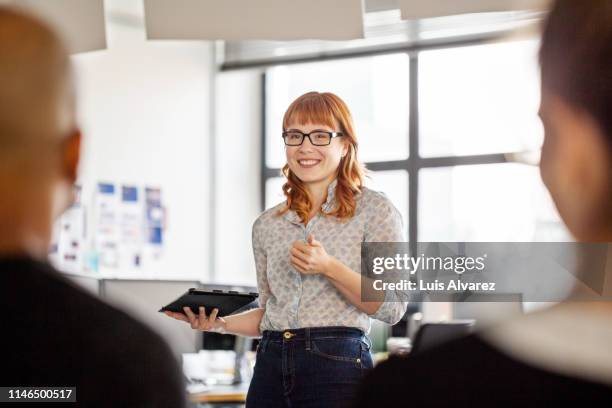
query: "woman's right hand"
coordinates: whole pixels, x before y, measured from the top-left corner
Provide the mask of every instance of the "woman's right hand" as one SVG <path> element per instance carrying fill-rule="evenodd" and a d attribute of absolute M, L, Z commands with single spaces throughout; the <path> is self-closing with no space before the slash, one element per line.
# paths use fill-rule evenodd
<path fill-rule="evenodd" d="M 218 309 L 214 309 L 209 316 L 206 315 L 204 306 L 199 308 L 199 314 L 195 315 L 189 307 L 184 307 L 185 314 L 167 311 L 163 313 L 170 317 L 189 323 L 192 329 L 206 331 L 221 333 L 225 333 L 226 329 L 226 322 L 222 317 L 217 317 Z"/>

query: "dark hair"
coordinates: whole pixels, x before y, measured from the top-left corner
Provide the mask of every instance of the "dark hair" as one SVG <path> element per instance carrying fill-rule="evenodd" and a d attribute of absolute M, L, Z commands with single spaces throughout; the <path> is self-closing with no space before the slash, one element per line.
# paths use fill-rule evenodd
<path fill-rule="evenodd" d="M 567 103 L 588 112 L 600 125 L 612 147 L 612 115 L 609 111 L 612 107 L 612 0 L 557 0 L 554 5 L 545 23 L 540 52 L 540 60 L 542 72 L 542 86 L 546 91 L 550 91 L 560 97 Z"/>

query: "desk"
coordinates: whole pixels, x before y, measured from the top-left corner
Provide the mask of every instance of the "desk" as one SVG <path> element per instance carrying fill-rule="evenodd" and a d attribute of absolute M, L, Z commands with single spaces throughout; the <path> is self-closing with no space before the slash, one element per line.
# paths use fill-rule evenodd
<path fill-rule="evenodd" d="M 206 391 L 198 393 L 189 394 L 189 400 L 194 403 L 198 403 L 198 406 L 204 406 L 200 404 L 215 404 L 214 406 L 218 407 L 218 404 L 228 404 L 222 406 L 243 406 L 246 401 L 246 397 L 248 389 L 248 384 L 216 386 Z"/>

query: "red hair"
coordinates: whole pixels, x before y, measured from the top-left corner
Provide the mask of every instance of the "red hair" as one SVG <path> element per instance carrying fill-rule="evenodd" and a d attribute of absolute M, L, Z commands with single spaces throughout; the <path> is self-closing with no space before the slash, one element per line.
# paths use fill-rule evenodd
<path fill-rule="evenodd" d="M 290 124 L 297 123 L 301 125 L 310 124 L 322 124 L 345 134 L 342 138 L 348 145 L 347 154 L 341 159 L 337 172 L 337 182 L 335 196 L 336 206 L 324 215 L 334 216 L 342 220 L 352 217 L 355 213 L 356 204 L 355 195 L 362 191 L 365 169 L 357 158 L 358 143 L 355 135 L 352 118 L 348 108 L 344 101 L 334 94 L 330 93 L 309 92 L 297 98 L 288 108 L 283 118 L 283 131 L 287 129 Z M 278 215 L 282 215 L 289 210 L 294 210 L 303 222 L 307 220 L 313 205 L 311 196 L 301 180 L 291 171 L 286 163 L 281 172 L 287 180 L 283 187 L 283 191 L 286 198 L 285 206 L 279 211 Z"/>

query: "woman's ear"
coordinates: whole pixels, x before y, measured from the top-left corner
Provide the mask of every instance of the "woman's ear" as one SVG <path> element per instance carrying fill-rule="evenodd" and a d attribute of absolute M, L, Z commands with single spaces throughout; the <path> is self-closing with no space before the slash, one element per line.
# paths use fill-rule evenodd
<path fill-rule="evenodd" d="M 343 142 L 343 147 L 342 156 L 340 157 L 344 158 L 348 153 L 349 147 L 349 143 L 345 142 L 344 144 Z"/>

